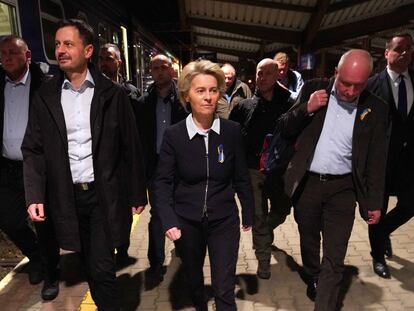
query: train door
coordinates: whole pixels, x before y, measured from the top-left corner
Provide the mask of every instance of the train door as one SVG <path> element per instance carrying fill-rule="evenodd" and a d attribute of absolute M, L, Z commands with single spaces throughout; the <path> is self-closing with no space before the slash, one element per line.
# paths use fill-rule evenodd
<path fill-rule="evenodd" d="M 20 35 L 21 33 L 20 25 L 17 12 L 17 0 L 2 0 L 0 3 L 0 36 L 10 35 L 11 34 L 16 35 Z"/>

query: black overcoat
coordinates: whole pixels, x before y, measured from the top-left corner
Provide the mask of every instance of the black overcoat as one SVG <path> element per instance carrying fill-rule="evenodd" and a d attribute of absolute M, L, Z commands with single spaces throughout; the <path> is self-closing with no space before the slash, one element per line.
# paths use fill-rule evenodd
<path fill-rule="evenodd" d="M 129 237 L 128 221 L 131 211 L 130 207 L 146 204 L 145 177 L 141 148 L 132 109 L 127 96 L 120 86 L 115 84 L 96 70 L 92 65 L 90 71 L 95 83 L 95 88 L 91 106 L 90 119 L 91 127 L 94 180 L 100 208 L 106 216 L 106 226 L 109 239 L 113 248 L 125 243 Z M 61 102 L 61 90 L 64 77 L 61 73 L 52 79 L 44 83 L 35 96 L 30 113 L 28 126 L 22 146 L 24 161 L 24 180 L 27 206 L 33 203 L 45 203 L 46 217 L 51 217 L 55 227 L 58 240 L 61 248 L 80 252 L 79 228 L 74 199 L 74 191 L 69 163 L 67 133 Z"/>

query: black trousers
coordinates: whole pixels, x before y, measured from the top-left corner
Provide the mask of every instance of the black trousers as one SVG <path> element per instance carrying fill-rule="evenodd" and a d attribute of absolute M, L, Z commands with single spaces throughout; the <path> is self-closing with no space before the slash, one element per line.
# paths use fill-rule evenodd
<path fill-rule="evenodd" d="M 39 243 L 39 247 L 42 259 L 44 270 L 44 276 L 45 282 L 53 282 L 59 279 L 59 268 L 58 270 L 60 255 L 60 249 L 56 237 L 54 228 L 53 223 L 46 210 L 46 220 L 43 222 L 35 222 L 35 227 L 38 238 Z"/>
<path fill-rule="evenodd" d="M 178 216 L 180 221 L 182 237 L 174 243 L 179 253 L 191 292 L 193 302 L 197 310 L 207 310 L 207 297 L 204 291 L 204 283 L 203 268 L 206 252 L 208 248 L 211 270 L 212 285 L 216 306 L 216 310 L 220 311 L 227 310 L 236 310 L 235 297 L 234 293 L 236 277 L 235 275 L 240 236 L 240 222 L 237 214 L 223 219 L 212 221 L 205 219 L 201 222 L 191 221 Z"/>
<path fill-rule="evenodd" d="M 154 183 L 150 182 L 150 186 L 148 190 L 149 196 L 150 206 L 151 204 L 150 213 L 151 217 L 148 226 L 148 251 L 147 255 L 151 267 L 162 266 L 165 260 L 165 233 L 163 229 L 161 221 L 157 213 L 153 196 L 153 184 Z"/>
<path fill-rule="evenodd" d="M 351 176 L 325 181 L 320 181 L 318 177 L 308 174 L 302 184 L 299 195 L 294 199 L 294 207 L 295 219 L 298 224 L 300 236 L 301 255 L 304 269 L 308 276 L 318 280 L 318 286 L 315 304 L 315 310 L 319 311 L 323 310 L 330 311 L 335 310 L 336 304 L 344 267 L 344 260 L 353 225 L 355 215 L 356 199 Z M 323 257 L 321 263 L 320 254 L 321 233 L 323 240 Z"/>
<path fill-rule="evenodd" d="M 117 289 L 116 282 L 115 264 L 108 232 L 108 225 L 105 214 L 100 207 L 98 203 L 98 199 L 94 188 L 86 191 L 75 190 L 75 197 L 76 209 L 79 225 L 81 244 L 81 255 L 92 297 L 99 311 L 114 310 L 120 310 L 120 301 Z"/>
<path fill-rule="evenodd" d="M 286 217 L 290 214 L 291 206 L 291 201 L 284 191 L 284 186 L 282 177 L 277 175 L 265 176 L 259 170 L 253 169 L 249 169 L 255 203 L 255 219 L 253 227 L 253 247 L 255 250 L 256 259 L 261 260 L 270 260 L 271 256 L 271 248 L 274 238 L 274 229 L 285 221 Z"/>
<path fill-rule="evenodd" d="M 0 158 L 0 198 L 1 202 L 0 207 L 0 228 L 9 238 L 22 252 L 26 256 L 31 260 L 40 260 L 40 252 L 36 235 L 29 225 L 27 221 L 28 216 L 25 201 L 25 196 L 23 183 L 22 166 L 22 161 L 12 161 L 4 158 Z"/>
<path fill-rule="evenodd" d="M 6 233 L 10 239 L 22 252 L 26 256 L 32 261 L 41 261 L 43 265 L 45 275 L 44 276 L 46 281 L 54 281 L 58 279 L 59 247 L 55 235 L 52 222 L 48 216 L 44 222 L 39 223 L 35 223 L 36 235 L 27 222 L 28 215 L 25 200 L 25 196 L 23 182 L 23 170 L 21 161 L 16 161 L 0 158 L 0 199 L 2 203 L 0 206 L 0 229 Z"/>
<path fill-rule="evenodd" d="M 375 225 L 369 225 L 369 236 L 371 247 L 371 254 L 374 260 L 385 264 L 385 239 L 393 232 L 411 219 L 414 215 L 414 184 L 412 180 L 403 184 L 396 190 L 397 194 L 397 203 L 394 209 L 387 213 L 389 197 L 389 193 L 387 190 L 385 195 L 381 218 L 379 223 Z"/>

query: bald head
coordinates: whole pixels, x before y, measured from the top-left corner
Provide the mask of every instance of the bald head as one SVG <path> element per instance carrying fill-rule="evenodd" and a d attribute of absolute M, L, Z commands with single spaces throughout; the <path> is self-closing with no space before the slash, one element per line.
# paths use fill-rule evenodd
<path fill-rule="evenodd" d="M 259 68 L 263 68 L 265 67 L 271 69 L 269 70 L 277 71 L 277 63 L 273 60 L 269 58 L 265 58 L 258 63 L 256 72 L 257 70 L 258 72 Z"/>
<path fill-rule="evenodd" d="M 272 93 L 278 78 L 278 69 L 277 65 L 275 61 L 269 58 L 265 58 L 258 63 L 256 71 L 256 85 L 257 89 L 262 96 L 268 93 Z"/>
<path fill-rule="evenodd" d="M 373 62 L 371 56 L 366 50 L 354 49 L 343 54 L 335 71 L 335 87 L 337 95 L 340 100 L 347 102 L 354 102 L 365 88 L 373 67 Z"/>
<path fill-rule="evenodd" d="M 151 59 L 150 66 L 151 73 L 156 86 L 159 88 L 167 87 L 171 84 L 174 74 L 174 70 L 172 66 L 172 62 L 170 58 L 162 54 L 158 54 Z"/>
<path fill-rule="evenodd" d="M 154 62 L 159 61 L 169 64 L 171 66 L 172 66 L 172 62 L 170 58 L 165 55 L 161 54 L 158 54 L 152 58 L 151 59 L 150 64 L 152 65 Z"/>
<path fill-rule="evenodd" d="M 31 58 L 31 53 L 25 41 L 20 37 L 12 35 L 3 38 L 0 43 L 0 49 L 1 65 L 8 76 L 10 78 L 14 81 L 20 80 L 25 73 L 29 65 Z"/>
<path fill-rule="evenodd" d="M 373 68 L 373 61 L 371 55 L 366 50 L 358 49 L 352 49 L 343 54 L 340 59 L 337 67 L 338 69 L 345 66 L 348 67 L 356 69 L 363 69 L 368 70 L 370 75 Z"/>

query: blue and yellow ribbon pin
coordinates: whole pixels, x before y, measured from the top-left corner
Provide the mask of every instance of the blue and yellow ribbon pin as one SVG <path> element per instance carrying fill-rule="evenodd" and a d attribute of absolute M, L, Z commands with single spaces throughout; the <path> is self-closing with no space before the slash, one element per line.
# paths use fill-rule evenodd
<path fill-rule="evenodd" d="M 224 163 L 224 152 L 223 145 L 221 144 L 217 147 L 218 155 L 218 162 L 220 163 Z"/>
<path fill-rule="evenodd" d="M 372 111 L 370 108 L 366 108 L 360 115 L 360 120 L 362 121 L 366 116 L 368 114 Z"/>

